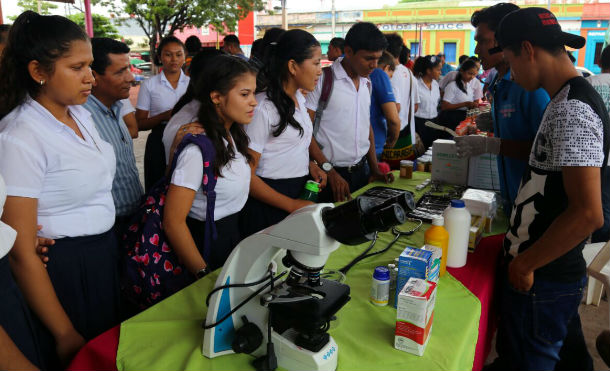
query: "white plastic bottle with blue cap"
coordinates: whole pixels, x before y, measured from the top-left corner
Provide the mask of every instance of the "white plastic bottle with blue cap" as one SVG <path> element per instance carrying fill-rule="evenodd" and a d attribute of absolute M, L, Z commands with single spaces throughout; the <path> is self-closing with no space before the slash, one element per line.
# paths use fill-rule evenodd
<path fill-rule="evenodd" d="M 462 200 L 452 200 L 450 206 L 444 211 L 445 227 L 449 234 L 449 238 L 447 260 L 447 267 L 457 268 L 465 266 L 467 259 L 470 225 L 471 225 L 471 215 Z"/>

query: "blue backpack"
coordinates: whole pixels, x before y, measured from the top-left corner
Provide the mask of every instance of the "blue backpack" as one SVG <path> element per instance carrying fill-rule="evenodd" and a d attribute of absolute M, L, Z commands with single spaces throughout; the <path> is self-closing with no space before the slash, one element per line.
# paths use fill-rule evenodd
<path fill-rule="evenodd" d="M 211 240 L 217 237 L 214 219 L 214 208 L 216 196 L 214 189 L 217 182 L 213 169 L 213 162 L 215 158 L 215 149 L 209 138 L 205 135 L 195 135 L 187 134 L 178 146 L 174 154 L 170 172 L 155 184 L 143 198 L 141 205 L 132 218 L 123 237 L 122 247 L 123 271 L 121 282 L 122 290 L 127 299 L 141 309 L 151 306 L 185 287 L 194 281 L 195 277 L 186 269 L 172 249 L 163 229 L 163 212 L 165 199 L 178 158 L 186 146 L 190 144 L 195 144 L 200 148 L 203 158 L 203 165 L 204 172 L 202 186 L 204 193 L 207 197 L 204 250 L 203 258 L 208 262 L 211 248 Z"/>

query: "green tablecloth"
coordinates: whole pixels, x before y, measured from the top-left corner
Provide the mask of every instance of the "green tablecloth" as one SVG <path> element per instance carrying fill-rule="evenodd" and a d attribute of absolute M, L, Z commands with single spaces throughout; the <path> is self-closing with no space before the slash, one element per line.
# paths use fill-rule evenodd
<path fill-rule="evenodd" d="M 375 266 L 387 264 L 400 254 L 406 245 L 422 246 L 425 224 L 420 231 L 409 237 L 403 237 L 387 252 L 363 261 L 352 268 L 347 275 L 346 282 L 351 288 L 351 301 L 337 313 L 338 321 L 332 325 L 330 332 L 339 345 L 339 370 L 471 370 L 473 362 L 481 307 L 479 300 L 459 282 L 448 273 L 439 281 L 434 320 L 430 340 L 424 356 L 420 357 L 394 349 L 394 331 L 396 311 L 391 307 L 376 307 L 368 302 L 372 273 Z M 244 354 L 224 356 L 209 360 L 201 354 L 203 332 L 201 325 L 206 315 L 205 297 L 212 288 L 219 272 L 216 271 L 146 311 L 124 322 L 121 326 L 119 345 L 117 353 L 117 369 L 122 370 L 242 370 L 253 369 L 250 363 L 253 358 Z M 357 246 L 342 246 L 331 255 L 327 265 L 328 269 L 340 268 L 359 254 L 368 244 Z M 397 179 L 393 187 L 413 190 L 415 185 L 427 178 L 430 174 L 414 172 L 413 180 Z M 391 233 L 381 233 L 376 249 L 384 248 L 392 238 Z M 356 195 L 380 183 L 370 185 L 355 193 Z M 405 224 L 403 230 L 410 226 Z"/>

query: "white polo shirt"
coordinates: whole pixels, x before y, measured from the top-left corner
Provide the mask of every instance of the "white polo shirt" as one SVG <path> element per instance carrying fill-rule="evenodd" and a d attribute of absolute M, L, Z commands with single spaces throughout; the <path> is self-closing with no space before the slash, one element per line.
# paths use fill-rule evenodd
<path fill-rule="evenodd" d="M 418 90 L 418 98 L 417 102 L 419 105 L 418 111 L 415 114 L 416 117 L 426 119 L 432 119 L 438 117 L 438 107 L 441 99 L 440 94 L 439 84 L 436 80 L 432 79 L 430 90 L 421 78 L 417 78 Z"/>
<path fill-rule="evenodd" d="M 306 176 L 309 172 L 309 146 L 311 142 L 313 125 L 305 107 L 305 97 L 297 90 L 296 97 L 299 107 L 295 107 L 294 119 L 303 127 L 303 135 L 294 127 L 287 125 L 283 133 L 276 138 L 273 134 L 280 120 L 279 114 L 275 105 L 267 96 L 266 92 L 259 93 L 256 97 L 258 104 L 255 109 L 254 116 L 250 124 L 243 126 L 250 139 L 249 148 L 261 155 L 256 172 L 258 176 L 271 179 L 285 179 Z"/>
<path fill-rule="evenodd" d="M 0 221 L 0 259 L 7 255 L 11 249 L 14 243 L 17 234 L 15 230 L 8 225 Z M 0 216 L 2 215 L 3 211 L 4 204 L 7 196 L 5 182 L 0 174 Z"/>
<path fill-rule="evenodd" d="M 121 102 L 122 104 L 120 113 L 121 117 L 124 117 L 129 114 L 136 111 L 135 110 L 135 109 L 131 103 L 130 99 L 126 98 L 128 99 L 122 99 Z"/>
<path fill-rule="evenodd" d="M 235 158 L 222 168 L 215 187 L 216 197 L 214 216 L 216 221 L 241 211 L 248 198 L 251 175 L 251 169 L 245 157 L 233 146 Z M 188 216 L 204 222 L 206 217 L 207 197 L 203 192 L 202 183 L 204 174 L 203 167 L 203 158 L 199 147 L 194 144 L 189 144 L 180 155 L 175 169 L 171 179 L 172 184 L 197 191 Z M 223 139 L 225 146 L 229 144 Z"/>
<path fill-rule="evenodd" d="M 460 89 L 459 89 L 455 81 L 452 81 L 446 86 L 442 100 L 452 104 L 457 104 L 465 102 L 473 102 L 473 90 L 471 84 L 463 84 L 466 90 L 466 94 Z M 457 110 L 467 110 L 467 107 L 462 107 Z"/>
<path fill-rule="evenodd" d="M 191 79 L 182 72 L 175 90 L 162 72 L 142 82 L 138 96 L 136 108 L 145 111 L 149 111 L 149 118 L 172 109 L 185 92 Z"/>
<path fill-rule="evenodd" d="M 195 99 L 185 105 L 176 113 L 175 113 L 167 124 L 163 134 L 163 138 L 162 139 L 165 151 L 165 155 L 166 163 L 168 163 L 170 158 L 170 150 L 178 130 L 181 126 L 189 123 L 198 121 L 198 113 L 200 106 L 200 102 Z"/>
<path fill-rule="evenodd" d="M 88 111 L 81 106 L 70 106 L 69 110 L 85 139 L 81 139 L 71 128 L 57 120 L 54 116 L 36 101 L 28 98 L 25 103 L 15 109 L 0 121 L 0 171 L 6 183 L 8 196 L 13 196 L 38 199 L 38 224 L 43 226 L 39 234 L 44 237 L 56 239 L 62 238 L 95 235 L 108 231 L 115 223 L 115 208 L 111 192 L 116 165 L 115 154 L 112 145 L 101 139 Z"/>
<path fill-rule="evenodd" d="M 411 71 L 405 66 L 401 64 L 397 64 L 393 76 L 391 80 L 392 86 L 396 88 L 399 92 L 399 94 L 396 98 L 401 108 L 399 114 L 401 125 L 400 129 L 403 130 L 409 123 L 411 126 L 411 138 L 415 138 L 414 106 L 417 102 L 417 95 L 418 88 L 417 83 Z"/>
<path fill-rule="evenodd" d="M 448 84 L 456 79 L 456 75 L 460 72 L 457 70 L 448 72 L 445 76 L 444 76 L 440 79 L 439 84 L 440 89 L 444 90 Z"/>
<path fill-rule="evenodd" d="M 342 58 L 338 58 L 332 65 L 334 80 L 331 96 L 322 117 L 316 139 L 323 147 L 322 151 L 327 159 L 336 166 L 344 167 L 357 164 L 368 152 L 370 145 L 369 137 L 370 127 L 371 81 L 367 78 L 359 76 L 359 87 L 357 91 L 352 80 L 348 75 L 341 64 Z M 306 106 L 308 110 L 316 111 L 323 83 L 323 74 L 313 91 L 306 96 Z"/>

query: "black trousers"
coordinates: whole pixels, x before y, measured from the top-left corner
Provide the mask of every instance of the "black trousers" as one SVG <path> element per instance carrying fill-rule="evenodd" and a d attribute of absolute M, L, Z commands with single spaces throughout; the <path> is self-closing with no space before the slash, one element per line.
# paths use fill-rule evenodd
<path fill-rule="evenodd" d="M 212 271 L 223 266 L 226 260 L 234 248 L 240 242 L 239 223 L 239 212 L 225 217 L 215 222 L 217 233 L 217 239 L 212 241 L 211 245 L 210 258 L 206 263 L 210 270 Z M 204 256 L 205 226 L 205 221 L 201 221 L 187 216 L 187 225 L 198 249 L 202 257 Z"/>
<path fill-rule="evenodd" d="M 147 139 L 145 150 L 144 163 L 145 192 L 148 192 L 154 185 L 157 182 L 165 175 L 166 163 L 164 146 L 162 140 L 163 134 L 167 123 L 161 123 L 152 129 Z"/>
<path fill-rule="evenodd" d="M 433 141 L 437 139 L 438 133 L 442 133 L 439 131 L 425 126 L 425 121 L 431 121 L 436 123 L 437 118 L 427 119 L 416 117 L 415 118 L 416 132 L 418 133 L 424 145 L 425 149 L 428 149 L 432 145 Z"/>
<path fill-rule="evenodd" d="M 467 112 L 464 110 L 452 110 L 448 111 L 441 111 L 438 117 L 438 124 L 453 130 L 455 130 L 459 123 L 465 119 Z M 436 130 L 438 137 L 435 139 L 453 139 L 451 135 L 443 131 Z"/>
<path fill-rule="evenodd" d="M 245 238 L 283 220 L 289 214 L 285 211 L 262 202 L 250 196 L 247 202 L 242 210 L 240 214 L 240 227 L 241 237 Z M 291 198 L 298 198 L 309 178 L 307 175 L 302 177 L 282 179 L 275 179 L 261 178 L 264 182 L 276 191 Z"/>
<path fill-rule="evenodd" d="M 345 167 L 333 167 L 347 182 L 349 186 L 350 193 L 352 193 L 359 189 L 368 184 L 368 180 L 370 173 L 366 158 L 361 166 L 350 172 L 349 168 Z M 318 202 L 335 202 L 333 193 L 330 185 L 327 185 L 320 193 L 318 198 Z"/>

